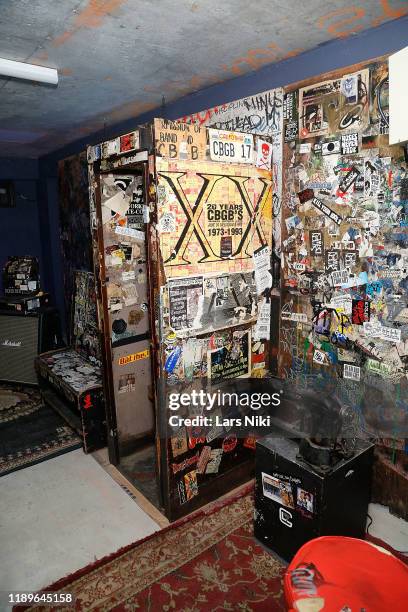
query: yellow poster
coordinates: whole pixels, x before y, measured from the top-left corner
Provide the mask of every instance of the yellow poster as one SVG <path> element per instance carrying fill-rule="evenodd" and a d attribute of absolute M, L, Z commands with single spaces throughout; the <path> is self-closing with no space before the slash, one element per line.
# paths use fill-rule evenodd
<path fill-rule="evenodd" d="M 272 246 L 272 183 L 271 172 L 248 165 L 221 163 L 206 161 L 197 162 L 169 161 L 157 158 L 158 186 L 158 223 L 161 253 L 167 278 L 215 272 L 248 272 L 253 270 L 253 252 L 264 246 Z"/>

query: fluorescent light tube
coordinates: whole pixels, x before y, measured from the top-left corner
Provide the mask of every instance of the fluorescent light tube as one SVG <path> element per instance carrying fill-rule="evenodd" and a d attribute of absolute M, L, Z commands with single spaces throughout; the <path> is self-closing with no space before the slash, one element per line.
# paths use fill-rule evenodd
<path fill-rule="evenodd" d="M 56 69 L 20 62 L 0 58 L 0 76 L 14 77 L 15 78 L 35 81 L 45 83 L 56 85 L 58 84 L 58 72 Z"/>

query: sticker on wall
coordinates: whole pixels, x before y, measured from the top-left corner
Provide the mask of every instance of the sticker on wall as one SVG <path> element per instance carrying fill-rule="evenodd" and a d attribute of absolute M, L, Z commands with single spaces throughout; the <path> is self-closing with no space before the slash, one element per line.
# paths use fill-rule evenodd
<path fill-rule="evenodd" d="M 359 136 L 357 132 L 352 133 L 341 134 L 341 154 L 344 155 L 357 154 L 359 149 Z"/>
<path fill-rule="evenodd" d="M 185 427 L 181 427 L 171 439 L 170 439 L 173 457 L 175 458 L 187 452 L 188 448 L 187 442 L 186 431 Z"/>
<path fill-rule="evenodd" d="M 197 471 L 193 470 L 188 473 L 184 475 L 185 490 L 186 494 L 187 502 L 198 494 L 198 488 L 196 472 Z"/>
<path fill-rule="evenodd" d="M 283 320 L 292 321 L 300 323 L 307 323 L 308 319 L 308 317 L 306 313 L 300 313 L 286 312 L 282 311 L 281 314 L 281 319 Z"/>
<path fill-rule="evenodd" d="M 223 453 L 223 449 L 213 449 L 210 454 L 210 458 L 208 462 L 205 470 L 205 474 L 214 474 L 218 473 Z"/>
<path fill-rule="evenodd" d="M 88 163 L 92 164 L 93 163 L 101 158 L 101 145 L 96 145 L 94 146 L 88 146 L 87 151 L 87 159 Z"/>
<path fill-rule="evenodd" d="M 325 273 L 329 273 L 333 271 L 338 271 L 340 268 L 340 251 L 334 249 L 330 250 L 325 250 Z"/>
<path fill-rule="evenodd" d="M 140 241 L 144 241 L 145 239 L 145 233 L 142 231 L 128 227 L 119 226 L 115 226 L 115 233 L 119 235 L 128 237 Z"/>
<path fill-rule="evenodd" d="M 339 154 L 341 149 L 340 141 L 338 140 L 332 140 L 325 142 L 321 143 L 321 153 L 324 157 L 326 155 Z"/>
<path fill-rule="evenodd" d="M 174 371 L 179 361 L 182 351 L 182 350 L 181 346 L 176 346 L 175 348 L 171 350 L 166 359 L 164 368 L 165 370 L 168 374 L 172 374 Z"/>
<path fill-rule="evenodd" d="M 302 204 L 313 199 L 314 197 L 314 190 L 310 188 L 308 188 L 301 191 L 297 193 L 300 203 Z"/>
<path fill-rule="evenodd" d="M 264 298 L 258 310 L 257 320 L 253 335 L 253 341 L 268 340 L 270 337 L 270 326 L 271 322 L 270 318 L 271 314 L 271 307 L 270 303 Z"/>
<path fill-rule="evenodd" d="M 133 228 L 137 230 L 144 230 L 143 208 L 144 200 L 143 177 L 135 177 L 131 188 L 132 192 L 128 210 L 126 211 L 127 227 Z"/>
<path fill-rule="evenodd" d="M 325 353 L 321 351 L 316 349 L 313 353 L 313 362 L 319 365 L 323 365 L 327 364 L 326 355 Z"/>
<path fill-rule="evenodd" d="M 283 111 L 283 116 L 285 120 L 284 142 L 292 142 L 298 138 L 298 120 L 297 97 L 297 92 L 289 92 L 284 94 Z"/>
<path fill-rule="evenodd" d="M 197 466 L 196 470 L 197 474 L 201 474 L 205 473 L 205 470 L 211 456 L 211 450 L 212 450 L 210 446 L 204 446 L 201 451 L 197 465 Z"/>
<path fill-rule="evenodd" d="M 350 364 L 344 363 L 343 366 L 343 378 L 352 380 L 356 381 L 360 381 L 360 368 L 361 367 Z"/>
<path fill-rule="evenodd" d="M 258 138 L 257 142 L 257 146 L 256 165 L 257 167 L 269 170 L 271 168 L 272 156 L 272 144 L 268 142 Z"/>
<path fill-rule="evenodd" d="M 102 159 L 105 159 L 113 155 L 117 155 L 120 151 L 120 147 L 119 138 L 118 138 L 108 141 L 102 143 L 101 148 L 101 155 Z"/>
<path fill-rule="evenodd" d="M 341 91 L 342 79 L 329 80 L 299 88 L 299 138 L 309 138 L 315 136 L 323 136 L 333 134 L 351 127 L 361 129 L 367 126 L 369 121 L 369 106 L 368 102 L 369 80 L 369 72 L 367 68 L 347 77 L 349 83 L 359 83 L 356 96 L 354 84 L 350 89 L 352 93 L 348 96 L 344 95 L 345 88 Z"/>
<path fill-rule="evenodd" d="M 252 134 L 248 134 L 236 132 L 217 130 L 210 128 L 208 130 L 209 137 L 210 153 L 211 160 L 220 162 L 253 163 L 254 157 L 254 139 Z"/>
<path fill-rule="evenodd" d="M 272 276 L 270 272 L 271 264 L 271 255 L 269 247 L 267 245 L 256 250 L 253 254 L 253 258 L 255 273 L 255 280 L 257 289 L 257 293 L 260 295 L 264 291 L 272 286 Z"/>
<path fill-rule="evenodd" d="M 340 215 L 339 215 L 325 204 L 323 201 L 315 197 L 312 200 L 312 204 L 320 211 L 326 215 L 331 220 L 338 225 L 341 223 L 342 219 Z"/>
<path fill-rule="evenodd" d="M 186 492 L 184 479 L 183 479 L 179 481 L 178 480 L 177 487 L 179 498 L 180 505 L 181 505 L 187 502 L 187 497 Z"/>
<path fill-rule="evenodd" d="M 174 474 L 176 474 L 180 472 L 180 471 L 184 471 L 185 469 L 194 465 L 198 463 L 199 457 L 199 452 L 196 453 L 196 454 L 191 457 L 187 458 L 183 461 L 180 463 L 172 463 L 171 465 L 173 473 Z"/>
<path fill-rule="evenodd" d="M 346 97 L 347 103 L 352 104 L 356 103 L 358 98 L 358 79 L 357 75 L 347 75 L 349 76 L 344 76 L 341 80 L 340 90 L 342 94 Z"/>
<path fill-rule="evenodd" d="M 250 334 L 250 330 L 238 331 L 229 332 L 229 336 L 227 342 L 220 348 L 208 352 L 208 376 L 214 383 L 233 378 L 250 374 L 251 359 L 250 346 L 251 348 Z"/>
<path fill-rule="evenodd" d="M 350 171 L 340 180 L 339 185 L 339 191 L 343 193 L 349 192 L 348 191 L 352 185 L 356 183 L 357 180 L 360 175 L 360 172 L 355 167 L 351 167 Z"/>
<path fill-rule="evenodd" d="M 246 448 L 250 449 L 255 450 L 256 446 L 256 442 L 259 436 L 258 436 L 255 434 L 250 435 L 245 438 L 243 442 L 243 446 Z"/>
<path fill-rule="evenodd" d="M 370 302 L 367 300 L 352 300 L 352 323 L 356 325 L 363 325 L 363 323 L 370 320 Z"/>
<path fill-rule="evenodd" d="M 158 222 L 158 231 L 161 233 L 172 233 L 176 232 L 177 227 L 175 215 L 170 211 L 168 211 L 161 215 Z"/>
<path fill-rule="evenodd" d="M 139 131 L 133 131 L 133 132 L 120 136 L 120 142 L 119 149 L 120 153 L 131 151 L 140 148 L 140 136 Z"/>
<path fill-rule="evenodd" d="M 121 375 L 119 376 L 118 385 L 118 394 L 122 394 L 136 391 L 136 377 L 135 373 L 128 373 L 130 374 Z"/>
<path fill-rule="evenodd" d="M 309 241 L 310 255 L 313 257 L 322 257 L 324 250 L 324 235 L 322 231 L 318 230 L 313 230 L 309 232 Z"/>
<path fill-rule="evenodd" d="M 230 434 L 223 439 L 222 444 L 222 448 L 225 454 L 226 453 L 231 452 L 236 448 L 238 440 L 236 434 Z"/>
<path fill-rule="evenodd" d="M 130 354 L 124 357 L 120 357 L 118 361 L 118 364 L 122 366 L 122 365 L 126 365 L 133 362 L 149 358 L 150 354 L 149 348 L 144 350 L 136 353 Z"/>

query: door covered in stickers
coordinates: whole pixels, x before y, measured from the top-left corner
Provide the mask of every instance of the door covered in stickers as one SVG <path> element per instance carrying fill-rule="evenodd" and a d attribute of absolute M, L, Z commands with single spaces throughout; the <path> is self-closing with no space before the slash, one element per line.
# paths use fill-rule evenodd
<path fill-rule="evenodd" d="M 407 231 L 408 189 L 407 160 L 402 146 L 388 146 L 388 61 L 384 61 L 351 67 L 286 89 L 284 101 L 283 153 L 282 284 L 283 291 L 280 318 L 281 349 L 279 367 L 280 377 L 296 380 L 301 388 L 315 386 L 337 392 L 355 423 L 355 432 L 368 431 L 389 437 L 406 437 L 403 420 L 406 409 L 408 338 L 408 235 Z"/>
<path fill-rule="evenodd" d="M 90 177 L 91 215 L 93 230 L 94 259 L 97 265 L 99 315 L 104 341 L 105 394 L 107 398 L 109 427 L 109 447 L 111 461 L 117 464 L 130 455 L 142 444 L 154 436 L 155 424 L 150 355 L 150 334 L 146 235 L 144 218 L 146 183 L 146 164 L 139 163 L 124 171 L 116 168 L 104 169 L 100 162 L 90 158 Z"/>

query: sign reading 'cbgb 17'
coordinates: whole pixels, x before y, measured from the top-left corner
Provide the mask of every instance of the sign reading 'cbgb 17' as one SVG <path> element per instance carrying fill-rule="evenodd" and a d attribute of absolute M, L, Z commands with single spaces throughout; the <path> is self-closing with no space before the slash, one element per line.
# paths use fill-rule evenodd
<path fill-rule="evenodd" d="M 272 234 L 272 186 L 270 172 L 249 165 L 235 164 L 214 164 L 210 162 L 171 162 L 157 158 L 160 248 L 167 277 L 190 275 L 214 272 L 247 272 L 253 270 L 252 252 L 266 245 L 271 246 Z"/>

